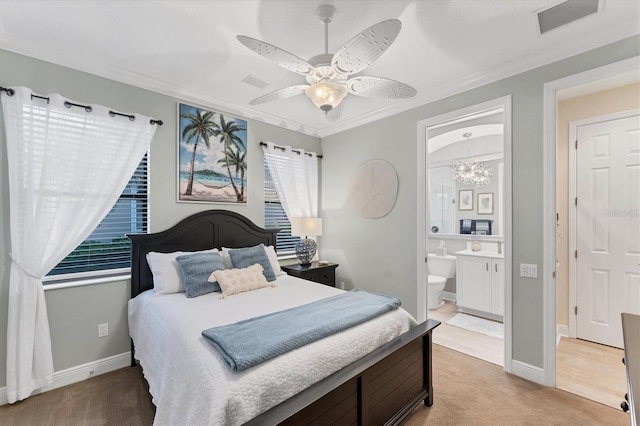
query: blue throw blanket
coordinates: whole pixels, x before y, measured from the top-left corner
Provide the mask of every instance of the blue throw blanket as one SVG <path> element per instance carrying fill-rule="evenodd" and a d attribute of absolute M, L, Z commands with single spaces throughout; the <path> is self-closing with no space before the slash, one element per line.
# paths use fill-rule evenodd
<path fill-rule="evenodd" d="M 398 298 L 370 293 L 357 289 L 352 291 L 300 306 L 227 325 L 208 329 L 202 332 L 203 337 L 217 348 L 228 365 L 234 370 L 239 371 L 268 360 L 289 351 L 359 324 L 399 307 L 401 302 Z"/>

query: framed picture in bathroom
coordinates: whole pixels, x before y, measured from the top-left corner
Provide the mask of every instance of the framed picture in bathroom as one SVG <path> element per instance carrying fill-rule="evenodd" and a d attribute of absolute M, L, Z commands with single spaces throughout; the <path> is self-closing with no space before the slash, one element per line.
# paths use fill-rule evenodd
<path fill-rule="evenodd" d="M 463 211 L 474 211 L 473 204 L 473 190 L 459 190 L 458 205 L 458 210 Z"/>
<path fill-rule="evenodd" d="M 480 214 L 489 215 L 493 214 L 493 193 L 479 193 L 478 196 L 477 208 L 477 212 L 480 216 Z"/>

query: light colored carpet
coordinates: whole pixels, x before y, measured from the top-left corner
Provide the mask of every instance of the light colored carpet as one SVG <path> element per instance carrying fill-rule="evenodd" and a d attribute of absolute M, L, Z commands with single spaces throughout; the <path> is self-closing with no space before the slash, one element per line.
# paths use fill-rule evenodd
<path fill-rule="evenodd" d="M 524 425 L 557 426 L 593 426 L 598 425 L 629 426 L 629 415 L 618 409 L 608 407 L 557 389 L 548 388 L 505 373 L 500 367 L 437 345 L 433 345 L 433 370 L 434 404 L 431 408 L 421 405 L 403 422 L 403 426 L 465 426 L 469 425 L 508 426 Z M 128 367 L 31 397 L 19 403 L 0 407 L 0 425 L 23 426 L 111 426 L 144 426 L 153 424 L 154 408 L 140 369 Z"/>
<path fill-rule="evenodd" d="M 490 336 L 502 339 L 504 338 L 504 328 L 502 323 L 462 313 L 458 313 L 446 322 L 449 325 Z"/>

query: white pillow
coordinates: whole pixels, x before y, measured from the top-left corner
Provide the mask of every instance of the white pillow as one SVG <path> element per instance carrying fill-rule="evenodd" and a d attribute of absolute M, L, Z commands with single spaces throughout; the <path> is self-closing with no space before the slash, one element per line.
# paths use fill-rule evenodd
<path fill-rule="evenodd" d="M 223 247 L 222 248 L 220 252 L 223 262 L 225 269 L 232 269 L 233 265 L 229 254 L 229 248 Z"/>
<path fill-rule="evenodd" d="M 222 291 L 221 299 L 234 294 L 276 285 L 268 282 L 263 273 L 263 267 L 258 263 L 245 268 L 217 270 L 211 273 L 208 280 L 210 282 L 218 282 Z"/>
<path fill-rule="evenodd" d="M 286 273 L 285 272 L 281 270 L 280 264 L 278 260 L 277 254 L 275 250 L 274 246 L 265 246 L 265 250 L 269 259 L 271 266 L 276 277 L 282 275 L 286 275 Z"/>
<path fill-rule="evenodd" d="M 169 253 L 149 252 L 146 257 L 153 276 L 155 294 L 166 294 L 184 292 L 185 289 L 181 271 L 179 266 L 175 259 L 178 256 L 188 254 L 197 253 L 218 252 L 216 248 L 212 249 L 194 252 L 188 252 L 178 251 Z"/>
<path fill-rule="evenodd" d="M 265 250 L 275 276 L 286 275 L 286 272 L 282 271 L 275 250 L 274 246 L 265 246 Z M 231 259 L 229 255 L 229 248 L 223 247 L 220 253 L 224 264 L 226 269 L 232 269 L 233 265 Z"/>

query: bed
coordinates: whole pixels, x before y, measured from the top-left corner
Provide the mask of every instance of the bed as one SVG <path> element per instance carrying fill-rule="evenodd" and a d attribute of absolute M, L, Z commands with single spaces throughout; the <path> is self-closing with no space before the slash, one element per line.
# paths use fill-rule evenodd
<path fill-rule="evenodd" d="M 421 403 L 431 407 L 433 400 L 431 365 L 431 332 L 440 323 L 430 319 L 418 325 L 403 309 L 398 309 L 240 372 L 232 371 L 223 363 L 217 350 L 203 339 L 200 333 L 205 328 L 229 323 L 330 297 L 344 291 L 283 274 L 274 281 L 277 286 L 241 293 L 221 299 L 219 292 L 188 299 L 183 293 L 157 295 L 154 291 L 153 275 L 147 261 L 147 253 L 193 252 L 212 249 L 249 247 L 257 245 L 274 246 L 276 231 L 262 229 L 237 213 L 221 210 L 211 210 L 194 214 L 161 233 L 128 236 L 132 242 L 132 271 L 129 316 L 132 345 L 132 366 L 140 363 L 156 408 L 155 424 L 398 424 Z"/>

